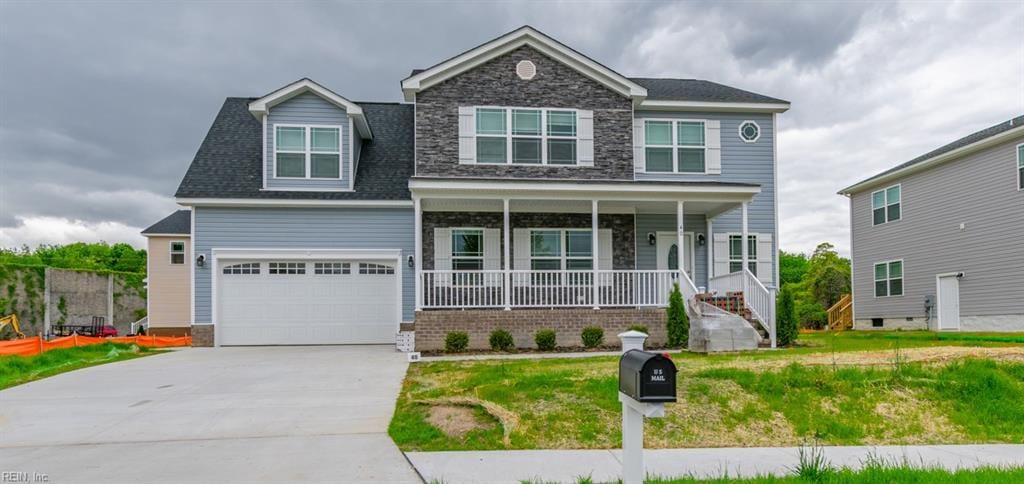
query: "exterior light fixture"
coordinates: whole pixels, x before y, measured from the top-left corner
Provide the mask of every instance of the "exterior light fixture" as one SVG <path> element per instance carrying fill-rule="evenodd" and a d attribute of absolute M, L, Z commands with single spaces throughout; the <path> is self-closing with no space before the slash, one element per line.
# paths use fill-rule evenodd
<path fill-rule="evenodd" d="M 200 254 L 196 259 L 196 266 L 199 267 L 204 267 L 206 258 L 205 259 L 205 255 Z"/>
<path fill-rule="evenodd" d="M 703 234 L 698 234 L 697 239 L 698 246 L 704 246 L 706 243 L 706 236 Z"/>
<path fill-rule="evenodd" d="M 407 264 L 409 268 L 414 268 L 415 266 L 415 260 L 413 255 L 409 255 L 407 258 Z"/>
<path fill-rule="evenodd" d="M 656 245 L 656 237 L 655 233 L 651 232 L 650 232 L 648 233 L 647 234 L 647 238 L 649 245 L 654 246 Z"/>

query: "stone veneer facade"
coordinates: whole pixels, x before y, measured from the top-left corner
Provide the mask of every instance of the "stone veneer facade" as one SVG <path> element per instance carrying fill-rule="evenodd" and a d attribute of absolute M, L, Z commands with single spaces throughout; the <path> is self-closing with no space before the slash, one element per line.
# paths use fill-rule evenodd
<path fill-rule="evenodd" d="M 564 64 L 550 58 L 530 46 L 524 46 L 419 92 L 416 96 L 416 177 L 478 177 L 568 179 L 606 179 L 633 180 L 633 155 L 632 151 L 633 111 L 630 99 L 613 91 Z M 458 110 L 459 106 L 493 106 L 578 109 L 593 111 L 594 133 L 594 167 L 530 165 L 459 164 Z M 516 64 L 522 60 L 531 60 L 536 66 L 536 76 L 525 81 L 515 74 Z"/>
<path fill-rule="evenodd" d="M 422 239 L 423 253 L 423 266 L 425 270 L 434 270 L 434 228 L 485 228 L 502 229 L 503 213 L 463 212 L 424 212 L 422 219 L 423 235 Z M 613 269 L 620 270 L 631 270 L 635 268 L 635 235 L 634 216 L 630 214 L 600 214 L 598 220 L 599 229 L 612 229 Z M 510 213 L 511 228 L 591 228 L 591 214 L 522 213 Z M 514 261 L 514 247 L 509 250 Z"/>
<path fill-rule="evenodd" d="M 555 330 L 559 347 L 580 347 L 582 329 L 591 326 L 602 327 L 606 346 L 618 346 L 617 335 L 634 325 L 645 325 L 650 333 L 647 345 L 657 347 L 667 342 L 666 315 L 664 308 L 615 308 L 595 310 L 588 308 L 568 309 L 520 309 L 508 311 L 500 310 L 436 310 L 420 311 L 416 313 L 415 332 L 416 336 L 415 345 L 417 351 L 443 350 L 445 336 L 451 331 L 466 331 L 469 336 L 469 349 L 489 349 L 488 339 L 491 332 L 498 329 L 510 331 L 518 348 L 536 348 L 533 337 L 537 331 L 544 329 Z"/>
<path fill-rule="evenodd" d="M 191 333 L 192 337 L 192 347 L 214 347 L 214 326 L 210 324 L 204 324 L 202 325 L 193 325 Z"/>

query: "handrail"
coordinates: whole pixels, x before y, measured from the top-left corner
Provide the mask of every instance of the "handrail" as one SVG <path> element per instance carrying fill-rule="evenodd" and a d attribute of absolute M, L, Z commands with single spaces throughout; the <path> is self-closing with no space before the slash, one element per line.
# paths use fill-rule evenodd
<path fill-rule="evenodd" d="M 132 323 L 131 322 L 129 334 L 136 335 L 137 328 L 141 325 L 144 329 L 148 330 L 148 315 Z"/>
<path fill-rule="evenodd" d="M 852 294 L 846 294 L 827 310 L 828 316 L 828 327 L 830 330 L 845 329 L 852 327 L 853 323 L 852 298 Z"/>

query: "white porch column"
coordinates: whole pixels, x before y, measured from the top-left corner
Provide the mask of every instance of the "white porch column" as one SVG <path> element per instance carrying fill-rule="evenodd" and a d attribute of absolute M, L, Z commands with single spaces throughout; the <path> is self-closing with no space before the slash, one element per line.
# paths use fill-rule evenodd
<path fill-rule="evenodd" d="M 710 282 L 714 276 L 713 231 L 713 224 L 711 218 L 706 218 L 706 228 L 705 241 L 707 260 L 707 286 L 705 290 L 710 292 Z"/>
<path fill-rule="evenodd" d="M 592 200 L 592 301 L 594 309 L 599 309 L 598 298 L 599 293 L 598 276 L 599 253 L 598 218 L 598 200 Z"/>
<path fill-rule="evenodd" d="M 503 200 L 503 294 L 503 298 L 505 310 L 511 310 L 511 289 L 510 284 L 511 280 L 510 273 L 510 249 L 511 245 L 510 232 L 510 202 L 507 198 Z"/>
<path fill-rule="evenodd" d="M 744 201 L 741 205 L 742 228 L 741 237 L 741 253 L 742 267 L 741 271 L 743 283 L 744 298 L 749 297 L 749 289 L 747 286 L 747 282 L 746 271 L 748 270 L 749 250 L 749 244 L 748 240 L 749 236 L 748 225 L 748 203 Z"/>
<path fill-rule="evenodd" d="M 681 200 L 677 202 L 677 261 L 678 269 L 681 273 L 680 278 L 680 286 L 682 289 L 682 276 L 685 272 L 684 245 L 685 238 L 684 215 L 684 202 Z"/>
<path fill-rule="evenodd" d="M 418 311 L 422 309 L 423 290 L 422 283 L 422 268 L 423 264 L 422 251 L 422 210 L 420 197 L 413 197 L 414 207 L 414 255 L 415 299 L 415 310 Z"/>

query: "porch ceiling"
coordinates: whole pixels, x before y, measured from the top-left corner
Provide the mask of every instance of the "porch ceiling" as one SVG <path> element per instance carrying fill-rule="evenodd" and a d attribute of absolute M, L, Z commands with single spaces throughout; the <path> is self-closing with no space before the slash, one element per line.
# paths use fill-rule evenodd
<path fill-rule="evenodd" d="M 422 211 L 429 212 L 503 212 L 503 199 L 422 198 Z M 528 200 L 514 199 L 510 201 L 510 213 L 591 213 L 591 200 L 554 200 L 532 199 Z M 599 201 L 599 214 L 632 214 L 637 213 L 676 214 L 676 202 L 660 201 Z M 738 207 L 740 202 L 684 201 L 684 214 L 702 214 L 713 217 Z"/>

